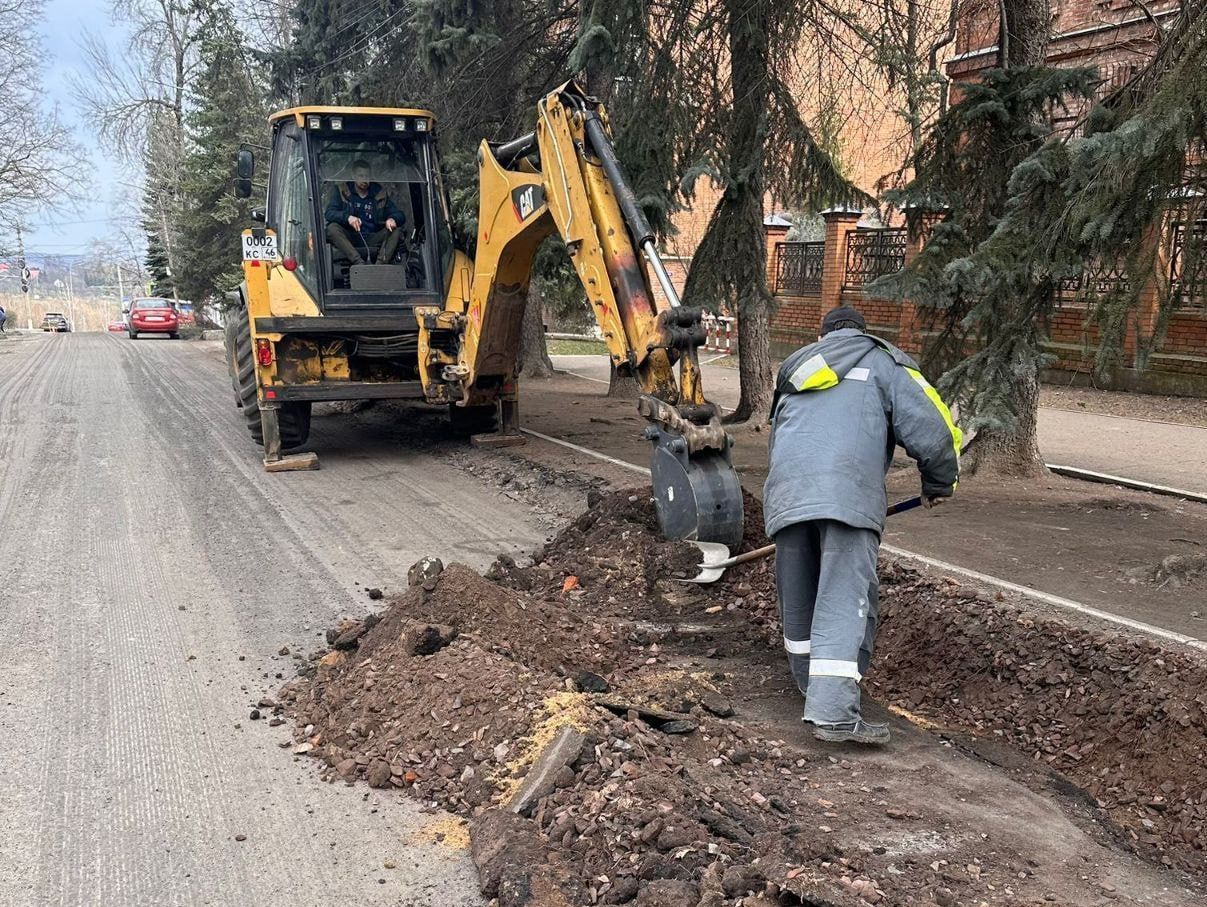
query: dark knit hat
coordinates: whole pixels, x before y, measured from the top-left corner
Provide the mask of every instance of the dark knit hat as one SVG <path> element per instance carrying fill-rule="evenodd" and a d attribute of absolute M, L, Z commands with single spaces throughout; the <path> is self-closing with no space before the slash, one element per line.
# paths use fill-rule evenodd
<path fill-rule="evenodd" d="M 833 308 L 823 317 L 820 334 L 823 336 L 837 329 L 855 327 L 862 331 L 866 331 L 866 320 L 854 307 L 844 305 Z"/>

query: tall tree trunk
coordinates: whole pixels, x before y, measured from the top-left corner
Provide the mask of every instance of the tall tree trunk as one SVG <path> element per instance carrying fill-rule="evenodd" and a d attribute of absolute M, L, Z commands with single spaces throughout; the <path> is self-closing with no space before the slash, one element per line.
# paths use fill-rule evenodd
<path fill-rule="evenodd" d="M 730 140 L 728 168 L 730 177 L 719 211 L 734 232 L 732 242 L 728 244 L 739 285 L 737 294 L 740 396 L 736 410 L 726 418 L 730 422 L 742 422 L 768 412 L 773 390 L 769 345 L 771 299 L 766 280 L 766 246 L 763 233 L 763 210 L 767 124 L 767 100 L 770 66 L 769 38 L 773 0 L 725 0 L 732 65 L 733 134 Z"/>
<path fill-rule="evenodd" d="M 978 432 L 962 461 L 962 471 L 969 476 L 982 473 L 1020 478 L 1034 477 L 1046 471 L 1038 446 L 1037 429 L 1040 385 L 1036 369 L 1029 374 L 1020 376 L 1009 390 L 1018 407 L 1018 421 L 1013 431 L 1003 432 L 984 430 Z"/>
<path fill-rule="evenodd" d="M 554 368 L 548 353 L 543 320 L 543 298 L 535 280 L 530 282 L 523 316 L 518 371 L 524 378 L 539 378 L 546 379 L 554 375 Z"/>
<path fill-rule="evenodd" d="M 964 465 L 968 475 L 982 472 L 1014 477 L 1029 477 L 1041 474 L 1046 470 L 1039 448 L 1037 432 L 1040 382 L 1038 360 L 1030 356 L 1025 366 L 1019 365 L 1008 391 L 1018 420 L 1011 429 L 1002 431 L 984 429 L 979 432 L 970 446 Z M 1049 0 L 998 0 L 1001 17 L 999 32 L 999 65 L 1003 68 L 1038 66 L 1045 64 L 1051 24 Z M 1016 318 L 1006 318 L 1005 325 L 1016 323 Z"/>
<path fill-rule="evenodd" d="M 1051 27 L 1050 0 L 999 0 L 1000 15 L 998 60 L 1000 69 L 1041 65 L 1045 62 Z"/>
<path fill-rule="evenodd" d="M 737 410 L 725 418 L 727 422 L 747 421 L 752 418 L 766 421 L 769 416 L 773 390 L 773 369 L 769 347 L 770 307 L 766 304 L 746 304 L 738 321 L 738 364 L 741 393 Z"/>

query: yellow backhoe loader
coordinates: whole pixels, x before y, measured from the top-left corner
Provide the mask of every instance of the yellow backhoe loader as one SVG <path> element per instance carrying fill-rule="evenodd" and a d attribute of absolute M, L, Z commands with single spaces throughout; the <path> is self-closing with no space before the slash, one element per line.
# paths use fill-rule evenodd
<path fill-rule="evenodd" d="M 474 260 L 452 246 L 431 111 L 415 109 L 300 107 L 274 114 L 265 226 L 243 231 L 244 280 L 227 323 L 227 354 L 235 395 L 269 470 L 316 467 L 315 454 L 282 456 L 306 443 L 313 401 L 415 399 L 449 407 L 450 419 L 484 429 L 473 441 L 485 445 L 520 443 L 516 371 L 523 314 L 534 256 L 541 242 L 555 231 L 564 241 L 618 373 L 635 377 L 642 391 L 637 408 L 649 422 L 655 504 L 665 535 L 736 545 L 742 534 L 742 492 L 729 458 L 732 441 L 703 393 L 697 351 L 704 339 L 700 310 L 682 307 L 655 248 L 654 236 L 617 162 L 604 108 L 571 81 L 537 104 L 535 131 L 510 143 L 482 143 L 478 154 L 480 205 Z M 235 191 L 250 196 L 255 164 L 250 149 L 239 152 Z M 651 272 L 670 304 L 659 307 L 651 290 Z"/>

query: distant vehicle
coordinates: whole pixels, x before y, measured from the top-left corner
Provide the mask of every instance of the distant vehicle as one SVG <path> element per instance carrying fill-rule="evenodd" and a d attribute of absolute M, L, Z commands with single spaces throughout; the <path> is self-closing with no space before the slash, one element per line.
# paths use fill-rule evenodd
<path fill-rule="evenodd" d="M 192 303 L 183 301 L 176 304 L 175 308 L 178 314 L 178 320 L 181 325 L 196 325 L 196 316 L 194 307 Z"/>
<path fill-rule="evenodd" d="M 171 339 L 179 339 L 179 318 L 171 301 L 163 298 L 140 298 L 133 301 L 129 314 L 128 332 L 130 339 L 137 339 L 142 333 L 167 333 Z"/>
<path fill-rule="evenodd" d="M 113 333 L 124 333 L 128 332 L 128 326 L 125 321 L 122 320 L 110 321 L 107 327 L 107 331 Z"/>
<path fill-rule="evenodd" d="M 72 328 L 69 321 L 62 313 L 53 312 L 49 312 L 45 315 L 41 325 L 41 330 L 45 332 L 71 332 Z"/>

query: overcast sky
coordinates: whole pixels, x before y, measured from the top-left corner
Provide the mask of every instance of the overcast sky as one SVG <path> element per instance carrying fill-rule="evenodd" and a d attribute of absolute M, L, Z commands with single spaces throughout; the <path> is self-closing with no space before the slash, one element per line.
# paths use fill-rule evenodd
<path fill-rule="evenodd" d="M 121 175 L 116 160 L 98 143 L 96 126 L 85 119 L 72 90 L 73 77 L 88 75 L 80 43 L 85 30 L 106 36 L 113 47 L 118 47 L 122 31 L 111 19 L 108 0 L 47 0 L 42 30 L 46 59 L 40 73 L 48 101 L 58 105 L 61 115 L 72 129 L 85 156 L 81 161 L 78 172 L 88 187 L 81 200 L 66 207 L 61 213 L 32 219 L 26 241 L 27 249 L 34 252 L 51 253 L 86 252 L 93 238 L 106 238 L 111 218 L 119 211 L 123 189 L 116 184 Z"/>

